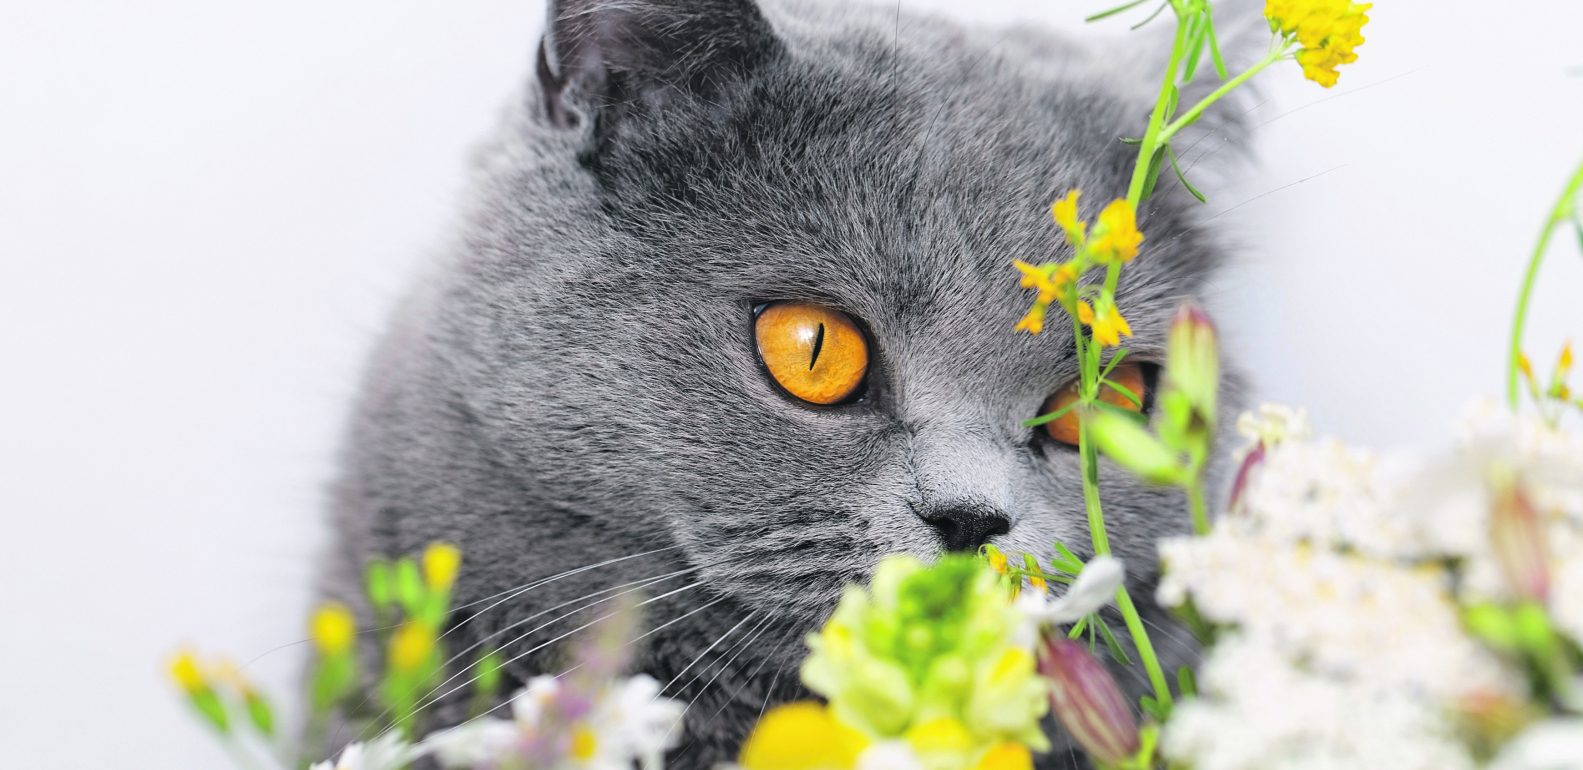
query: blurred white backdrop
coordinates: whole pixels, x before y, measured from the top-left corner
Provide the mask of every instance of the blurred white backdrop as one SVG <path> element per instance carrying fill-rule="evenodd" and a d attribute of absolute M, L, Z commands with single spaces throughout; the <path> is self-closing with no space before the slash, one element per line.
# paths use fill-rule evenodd
<path fill-rule="evenodd" d="M 179 705 L 162 676 L 163 658 L 181 641 L 232 653 L 278 692 L 289 690 L 301 659 L 300 637 L 316 555 L 324 542 L 322 494 L 362 357 L 413 268 L 445 235 L 470 145 L 490 130 L 497 108 L 527 73 L 543 10 L 539 2 L 113 2 L 12 0 L 0 8 L 0 507 L 0 590 L 6 615 L 0 642 L 0 745 L 15 766 L 215 768 L 225 759 Z M 1433 445 L 1470 395 L 1498 393 L 1508 319 L 1527 249 L 1571 166 L 1583 158 L 1583 5 L 1564 1 L 1387 0 L 1376 5 L 1361 58 L 1329 92 L 1301 79 L 1291 65 L 1259 77 L 1268 99 L 1254 115 L 1260 165 L 1210 204 L 1245 247 L 1211 299 L 1226 333 L 1265 398 L 1309 405 L 1321 430 L 1373 445 Z M 1547 366 L 1567 334 L 1583 335 L 1583 265 L 1572 237 L 1563 236 L 1543 273 L 1528 348 Z M 1107 5 L 1097 0 L 903 0 L 905 5 L 990 24 L 1028 22 L 1114 36 L 1121 23 L 1082 30 L 1081 17 Z"/>

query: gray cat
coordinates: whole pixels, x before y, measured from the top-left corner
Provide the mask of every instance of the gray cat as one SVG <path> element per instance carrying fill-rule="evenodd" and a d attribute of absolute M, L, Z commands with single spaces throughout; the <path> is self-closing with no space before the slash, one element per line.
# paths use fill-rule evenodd
<path fill-rule="evenodd" d="M 1142 133 L 1161 67 L 1139 56 L 1107 57 L 1037 30 L 981 31 L 883 8 L 722 0 L 564 0 L 553 4 L 533 79 L 477 159 L 472 197 L 454 246 L 401 306 L 368 371 L 333 501 L 338 538 L 326 584 L 329 593 L 355 600 L 360 566 L 370 555 L 411 553 L 432 540 L 452 540 L 466 553 L 456 601 L 467 605 L 447 643 L 453 652 L 502 631 L 513 683 L 554 668 L 553 643 L 634 587 L 650 598 L 636 665 L 692 707 L 672 767 L 689 770 L 729 759 L 764 707 L 805 695 L 796 678 L 804 634 L 823 622 L 844 584 L 862 580 L 885 553 L 932 555 L 991 542 L 1006 550 L 1050 554 L 1057 538 L 1085 554 L 1088 542 L 1075 449 L 1023 424 L 1075 373 L 1071 336 L 1058 310 L 1040 337 L 1011 331 L 1029 302 L 1010 261 L 1057 259 L 1067 249 L 1046 205 L 1072 187 L 1083 188 L 1085 217 L 1125 191 L 1135 151 L 1117 139 Z M 1195 223 L 1205 215 L 1178 187 L 1164 183 L 1139 216 L 1149 239 L 1120 282 L 1119 303 L 1135 333 L 1127 343 L 1151 386 L 1174 305 L 1202 289 L 1220 249 Z M 1108 462 L 1100 471 L 1111 535 L 1170 666 L 1193 652 L 1150 600 L 1155 539 L 1189 527 L 1180 494 L 1141 486 Z M 844 390 L 808 399 L 767 360 L 763 313 L 786 306 L 822 317 L 809 366 L 846 366 Z M 1047 767 L 1078 762 L 1057 729 Z M 1234 121 L 1217 110 L 1202 127 L 1236 135 Z M 503 601 L 482 599 L 531 584 Z"/>

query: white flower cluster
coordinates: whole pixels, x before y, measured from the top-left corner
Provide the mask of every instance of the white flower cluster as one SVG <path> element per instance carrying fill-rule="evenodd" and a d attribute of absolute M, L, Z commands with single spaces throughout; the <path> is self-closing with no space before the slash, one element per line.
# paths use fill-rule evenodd
<path fill-rule="evenodd" d="M 419 757 L 432 756 L 445 768 L 496 768 L 531 767 L 541 770 L 632 770 L 635 763 L 644 770 L 660 769 L 663 752 L 680 741 L 683 704 L 660 696 L 660 684 L 645 674 L 610 683 L 594 697 L 589 713 L 563 727 L 564 735 L 546 736 L 545 717 L 549 704 L 564 693 L 565 685 L 557 676 L 537 676 L 511 699 L 512 719 L 484 718 L 432 734 L 416 745 L 408 745 L 389 732 L 373 741 L 349 745 L 334 763 L 326 761 L 313 766 L 312 770 L 400 770 Z"/>
<path fill-rule="evenodd" d="M 1490 547 L 1490 473 L 1497 466 L 1521 481 L 1546 523 L 1553 575 L 1549 606 L 1560 630 L 1583 640 L 1583 440 L 1535 420 L 1519 420 L 1498 409 L 1481 409 L 1463 429 L 1462 443 L 1452 460 L 1411 473 L 1332 439 L 1312 440 L 1303 413 L 1266 406 L 1258 419 L 1245 415 L 1238 427 L 1257 447 L 1235 512 L 1222 517 L 1208 536 L 1168 540 L 1160 546 L 1165 574 L 1156 597 L 1163 606 L 1191 605 L 1207 623 L 1230 630 L 1211 651 L 1202 674 L 1201 697 L 1181 705 L 1165 730 L 1164 754 L 1201 770 L 1472 768 L 1476 764 L 1456 733 L 1458 709 L 1481 699 L 1526 700 L 1523 676 L 1464 632 L 1458 604 L 1502 598 L 1508 590 Z M 1521 764 L 1503 755 L 1504 767 L 1545 767 Z"/>

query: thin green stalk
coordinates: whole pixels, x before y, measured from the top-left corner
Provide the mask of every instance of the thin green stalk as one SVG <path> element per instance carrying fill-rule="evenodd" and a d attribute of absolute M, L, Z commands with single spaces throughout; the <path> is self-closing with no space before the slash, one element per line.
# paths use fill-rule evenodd
<path fill-rule="evenodd" d="M 1116 601 L 1140 658 L 1143 662 L 1158 703 L 1168 711 L 1172 705 L 1173 701 L 1170 689 L 1140 615 L 1132 601 L 1126 587 L 1117 588 Z"/>
<path fill-rule="evenodd" d="M 1583 165 L 1579 166 L 1553 210 L 1542 231 L 1528 265 L 1517 306 L 1512 330 L 1508 365 L 1507 392 L 1509 405 L 1514 411 L 1518 406 L 1518 374 L 1521 355 L 1521 342 L 1532 292 L 1540 263 L 1556 227 L 1571 216 L 1573 212 L 1579 191 L 1583 186 Z"/>
<path fill-rule="evenodd" d="M 1195 471 L 1186 487 L 1186 491 L 1192 518 L 1195 534 L 1199 536 L 1208 535 L 1210 527 L 1200 471 Z"/>
<path fill-rule="evenodd" d="M 1107 555 L 1111 552 L 1099 497 L 1097 449 L 1090 435 L 1089 420 L 1079 420 L 1079 444 L 1085 505 L 1095 556 Z"/>
<path fill-rule="evenodd" d="M 1130 183 L 1127 200 L 1135 209 L 1140 202 L 1148 174 L 1148 169 L 1160 147 L 1159 137 L 1167 118 L 1166 114 L 1181 62 L 1187 29 L 1178 15 L 1177 30 L 1162 87 L 1139 150 L 1139 160 Z"/>
<path fill-rule="evenodd" d="M 1196 121 L 1209 106 L 1271 64 L 1285 57 L 1287 49 L 1283 48 L 1272 52 L 1259 62 L 1222 85 L 1160 131 L 1157 141 L 1159 146 L 1167 144 L 1176 132 Z"/>

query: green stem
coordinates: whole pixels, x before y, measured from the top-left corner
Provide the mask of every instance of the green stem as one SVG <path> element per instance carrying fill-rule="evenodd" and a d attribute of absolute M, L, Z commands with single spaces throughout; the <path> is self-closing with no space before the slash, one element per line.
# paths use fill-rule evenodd
<path fill-rule="evenodd" d="M 1532 292 L 1540 263 L 1556 227 L 1572 213 L 1579 190 L 1583 187 L 1583 165 L 1574 174 L 1565 191 L 1554 207 L 1530 259 L 1518 301 L 1512 330 L 1508 365 L 1507 394 L 1510 407 L 1514 410 L 1518 407 L 1518 372 L 1521 355 L 1521 342 Z"/>
<path fill-rule="evenodd" d="M 1151 116 L 1139 152 L 1139 159 L 1130 183 L 1127 198 L 1129 204 L 1136 208 L 1140 202 L 1148 174 L 1148 169 L 1160 147 L 1159 137 L 1167 118 L 1166 114 L 1184 50 L 1184 44 L 1187 31 L 1186 26 L 1178 16 L 1177 30 L 1166 72 L 1162 82 L 1162 88 Z"/>
<path fill-rule="evenodd" d="M 1107 555 L 1111 552 L 1099 497 L 1097 449 L 1092 439 L 1089 420 L 1083 419 L 1079 421 L 1079 445 L 1085 506 L 1095 555 Z"/>
<path fill-rule="evenodd" d="M 1173 701 L 1170 689 L 1140 615 L 1132 601 L 1127 589 L 1123 586 L 1117 589 L 1116 601 L 1140 658 L 1143 662 L 1157 701 L 1168 713 Z"/>
<path fill-rule="evenodd" d="M 1195 534 L 1199 536 L 1207 535 L 1210 527 L 1201 477 L 1201 473 L 1195 471 L 1186 487 L 1186 491 L 1193 522 Z"/>
<path fill-rule="evenodd" d="M 1209 106 L 1274 62 L 1278 61 L 1286 55 L 1286 47 L 1272 52 L 1259 62 L 1222 85 L 1160 131 L 1157 138 L 1158 146 L 1167 145 L 1176 132 L 1196 121 Z"/>

